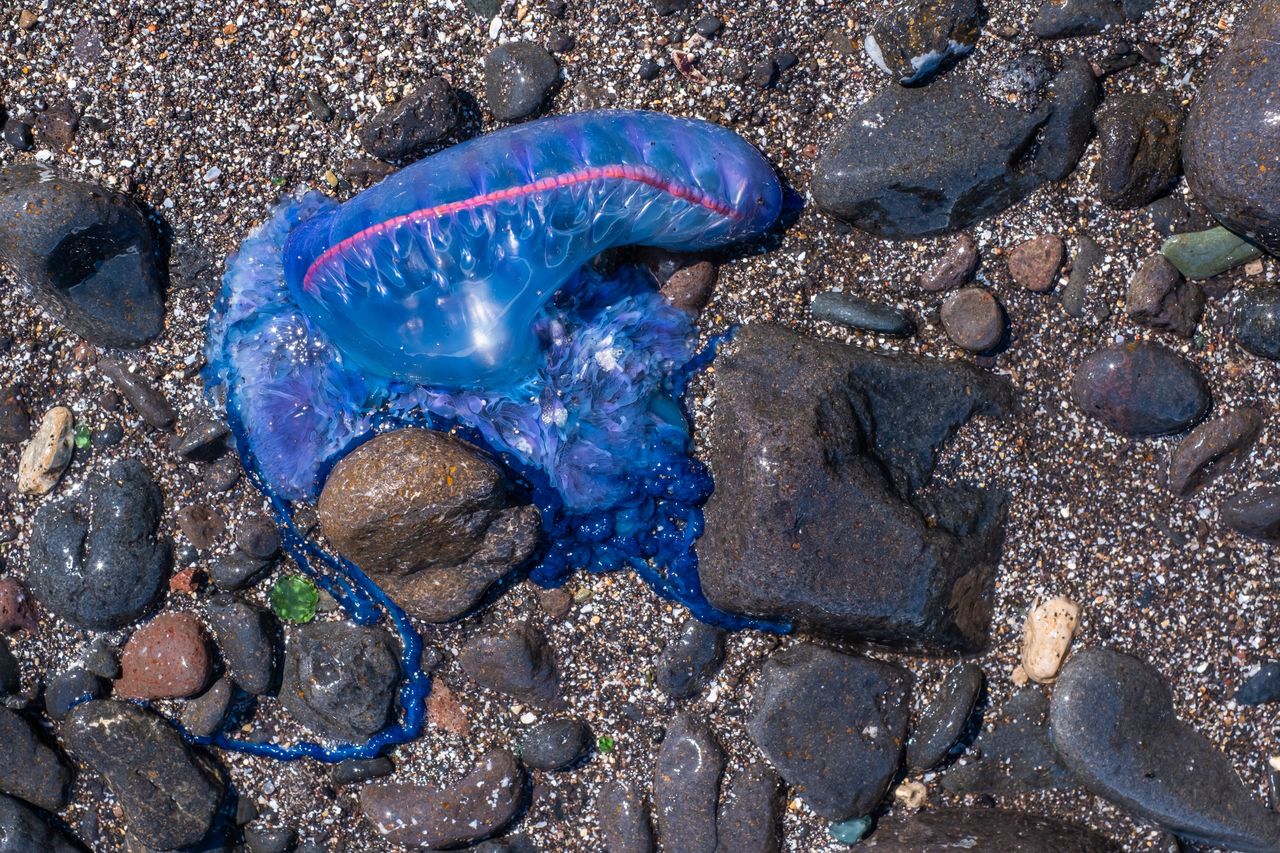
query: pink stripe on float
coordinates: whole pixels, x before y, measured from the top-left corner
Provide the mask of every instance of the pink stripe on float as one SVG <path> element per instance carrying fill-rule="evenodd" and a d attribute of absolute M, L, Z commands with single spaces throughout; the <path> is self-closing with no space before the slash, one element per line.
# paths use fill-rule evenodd
<path fill-rule="evenodd" d="M 332 246 L 319 256 L 309 267 L 303 278 L 303 288 L 313 295 L 317 290 L 313 279 L 318 270 L 349 249 L 378 235 L 401 226 L 477 208 L 505 200 L 603 179 L 625 180 L 643 184 L 732 219 L 742 219 L 744 215 L 722 200 L 717 199 L 698 189 L 681 184 L 664 177 L 652 166 L 610 165 L 590 168 L 543 179 L 534 182 L 418 210 L 386 220 L 364 229 Z"/>

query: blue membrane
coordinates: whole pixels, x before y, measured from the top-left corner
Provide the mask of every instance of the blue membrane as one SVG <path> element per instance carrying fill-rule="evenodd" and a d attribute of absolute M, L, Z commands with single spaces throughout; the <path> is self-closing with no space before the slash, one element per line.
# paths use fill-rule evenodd
<path fill-rule="evenodd" d="M 657 294 L 651 278 L 629 267 L 605 275 L 587 264 L 601 249 L 629 242 L 697 249 L 758 235 L 775 219 L 783 197 L 771 169 L 744 141 L 722 128 L 646 113 L 591 113 L 522 125 L 427 158 L 341 206 L 315 192 L 284 201 L 232 257 L 208 329 L 206 383 L 225 408 L 237 449 L 252 482 L 268 499 L 293 558 L 359 623 L 388 620 L 401 640 L 400 720 L 362 744 L 261 744 L 220 734 L 194 742 L 286 760 L 303 757 L 331 761 L 373 756 L 419 735 L 431 679 L 421 668 L 422 640 L 403 610 L 356 566 L 310 541 L 293 523 L 293 502 L 314 499 L 333 463 L 381 431 L 412 426 L 451 431 L 495 455 L 540 510 L 547 544 L 525 571 L 536 584 L 558 586 L 574 571 L 605 572 L 629 566 L 662 596 L 685 605 L 697 618 L 732 629 L 788 630 L 788 626 L 743 618 L 713 609 L 701 592 L 694 549 L 713 484 L 708 470 L 691 455 L 689 428 L 681 403 L 686 383 L 714 354 L 714 345 L 698 354 L 692 320 Z M 454 345 L 480 328 L 494 334 L 493 317 L 503 326 L 497 368 L 475 349 L 464 353 Z M 484 296 L 482 308 L 465 297 L 471 284 Z M 407 217 L 424 206 L 436 211 L 420 222 Z M 439 348 L 423 343 L 437 328 Z"/>

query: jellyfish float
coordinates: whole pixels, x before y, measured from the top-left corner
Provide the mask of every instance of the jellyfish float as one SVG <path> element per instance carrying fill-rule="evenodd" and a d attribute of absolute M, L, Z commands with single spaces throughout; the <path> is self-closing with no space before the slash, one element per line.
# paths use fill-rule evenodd
<path fill-rule="evenodd" d="M 479 137 L 419 161 L 341 204 L 315 192 L 285 200 L 232 257 L 208 327 L 206 384 L 226 412 L 245 469 L 273 506 L 291 554 L 361 623 L 389 617 L 403 643 L 401 719 L 363 744 L 256 744 L 216 735 L 208 743 L 287 759 L 304 755 L 324 760 L 366 757 L 417 735 L 430 678 L 420 668 L 421 640 L 403 611 L 354 565 L 309 541 L 291 522 L 294 502 L 315 500 L 333 463 L 380 430 L 411 425 L 453 430 L 495 454 L 529 489 L 542 514 L 547 543 L 529 577 L 552 586 L 573 570 L 606 571 L 626 565 L 701 618 L 739 627 L 750 622 L 714 611 L 701 595 L 693 549 L 711 483 L 708 471 L 690 455 L 689 429 L 680 404 L 685 379 L 701 363 L 692 319 L 658 294 L 651 278 L 633 267 L 604 273 L 590 263 L 605 250 L 630 244 L 694 252 L 757 238 L 773 225 L 783 205 L 783 188 L 766 158 L 737 134 L 713 124 L 641 111 L 597 111 L 539 120 Z"/>

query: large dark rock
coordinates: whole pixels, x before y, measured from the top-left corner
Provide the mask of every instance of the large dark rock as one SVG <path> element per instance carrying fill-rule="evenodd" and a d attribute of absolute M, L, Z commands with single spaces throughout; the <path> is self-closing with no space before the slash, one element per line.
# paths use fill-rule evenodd
<path fill-rule="evenodd" d="M 396 691 L 401 675 L 397 650 L 389 633 L 381 627 L 363 626 L 344 621 L 308 624 L 291 633 L 287 642 L 280 698 L 286 710 L 302 724 L 323 736 L 350 742 L 363 742 L 386 724 L 396 698 Z"/>
<path fill-rule="evenodd" d="M 858 846 L 881 853 L 951 853 L 959 848 L 972 853 L 1104 853 L 1119 853 L 1119 848 L 1103 837 L 1081 826 L 1041 816 L 974 807 L 965 809 L 946 809 L 899 817 L 881 824 L 869 840 Z"/>
<path fill-rule="evenodd" d="M 478 635 L 470 639 L 458 655 L 459 663 L 465 672 L 480 685 L 541 707 L 558 707 L 563 704 L 559 687 L 559 672 L 554 653 L 544 634 L 526 622 L 514 629 Z"/>
<path fill-rule="evenodd" d="M 1109 97 L 1097 117 L 1100 157 L 1098 176 L 1099 195 L 1105 203 L 1113 207 L 1126 209 L 1140 207 L 1167 193 L 1177 177 L 1180 157 L 1179 138 L 1183 122 L 1183 110 L 1180 97 L 1173 92 L 1150 92 L 1119 94 Z"/>
<path fill-rule="evenodd" d="M 718 608 L 767 618 L 791 620 L 807 629 L 893 644 L 971 650 L 984 645 L 990 616 L 990 588 L 1002 541 L 1004 495 L 993 490 L 984 493 L 962 486 L 926 489 L 937 450 L 972 414 L 1003 414 L 1013 403 L 1008 384 L 965 363 L 880 356 L 840 343 L 811 340 L 775 325 L 747 325 L 716 361 L 716 405 L 710 430 L 711 463 L 718 486 L 706 507 L 706 530 L 698 545 L 702 588 Z"/>
<path fill-rule="evenodd" d="M 1069 38 L 1099 34 L 1109 27 L 1119 23 L 1123 20 L 1122 10 L 1116 0 L 1044 0 L 1031 26 L 1037 37 L 1044 39 Z"/>
<path fill-rule="evenodd" d="M 513 499 L 501 469 L 478 449 L 448 434 L 422 429 L 403 429 L 380 435 L 341 459 L 326 482 L 317 506 L 323 531 L 337 549 L 359 566 L 413 616 L 432 622 L 453 619 L 473 607 L 492 584 L 533 553 L 541 530 L 538 509 Z"/>
<path fill-rule="evenodd" d="M 104 630 L 119 628 L 139 618 L 163 593 L 171 560 L 169 543 L 156 535 L 163 504 L 159 490 L 140 462 L 122 459 L 95 473 L 81 492 L 41 505 L 32 522 L 30 586 L 39 602 L 60 617 L 80 627 Z"/>
<path fill-rule="evenodd" d="M 0 762 L 0 791 L 17 797 L 49 811 L 57 811 L 66 804 L 71 772 L 56 751 L 41 741 L 31 723 L 13 711 L 0 706 L 0 743 L 4 743 L 4 758 Z"/>
<path fill-rule="evenodd" d="M 1208 410 L 1210 399 L 1206 382 L 1197 368 L 1178 354 L 1159 344 L 1138 341 L 1104 347 L 1089 355 L 1076 371 L 1071 383 L 1072 399 L 1081 410 L 1117 433 L 1133 438 L 1145 438 L 1176 433 L 1196 423 Z"/>
<path fill-rule="evenodd" d="M 84 849 L 59 829 L 51 824 L 41 812 L 16 799 L 0 794 L 0 853 L 77 853 Z"/>
<path fill-rule="evenodd" d="M 1196 197 L 1224 224 L 1274 252 L 1280 252 L 1280 125 L 1274 118 L 1280 111 L 1280 0 L 1259 0 L 1241 12 L 1231 42 L 1201 84 L 1186 123 L 1183 141 L 1183 163 L 1188 182 Z"/>
<path fill-rule="evenodd" d="M 62 729 L 69 750 L 103 778 L 123 810 L 130 832 L 148 846 L 163 851 L 194 845 L 209 835 L 228 789 L 222 773 L 212 758 L 192 750 L 173 726 L 153 712 L 129 703 L 109 700 L 85 702 L 72 711 Z"/>
<path fill-rule="evenodd" d="M 880 802 L 898 769 L 906 737 L 911 673 L 897 665 L 845 654 L 820 646 L 802 643 L 772 655 L 765 663 L 756 691 L 747 730 L 764 755 L 815 813 L 828 820 L 838 821 L 870 813 Z"/>
<path fill-rule="evenodd" d="M 451 86 L 442 78 L 434 77 L 428 79 L 406 97 L 376 114 L 361 130 L 360 138 L 363 148 L 375 157 L 395 161 L 410 159 L 424 153 L 430 144 L 443 138 L 457 126 L 460 116 L 458 99 Z"/>
<path fill-rule="evenodd" d="M 139 347 L 163 331 L 164 311 L 162 280 L 151 231 L 139 207 L 127 198 L 90 183 L 58 178 L 35 166 L 17 165 L 0 172 L 0 262 L 27 284 L 42 307 L 73 331 L 95 344 L 113 347 Z"/>
<path fill-rule="evenodd" d="M 450 849 L 482 840 L 505 826 L 518 812 L 524 801 L 525 775 L 513 755 L 506 750 L 495 749 L 483 756 L 469 774 L 452 784 L 440 787 L 404 783 L 367 785 L 360 792 L 360 810 L 383 836 L 395 844 L 414 849 Z"/>
<path fill-rule="evenodd" d="M 558 63 L 544 48 L 531 42 L 513 41 L 494 48 L 486 57 L 484 63 L 485 94 L 488 105 L 495 118 L 500 121 L 516 121 L 528 117 L 539 110 L 558 81 L 560 71 Z"/>
<path fill-rule="evenodd" d="M 1092 115 L 1098 100 L 1097 84 L 1084 61 L 1069 60 L 1050 86 L 1050 97 L 1029 112 L 987 99 L 979 88 L 962 80 L 946 79 L 922 88 L 889 87 L 855 110 L 849 122 L 822 151 L 812 183 L 813 196 L 819 208 L 877 236 L 905 239 L 959 230 L 1008 208 L 1048 181 L 1061 179 L 1076 165 L 1092 130 Z"/>
<path fill-rule="evenodd" d="M 654 767 L 652 787 L 658 838 L 664 850 L 679 850 L 683 853 L 717 853 L 716 813 L 720 782 L 726 763 L 724 751 L 704 721 L 688 713 L 681 713 L 672 720 L 659 747 Z"/>
<path fill-rule="evenodd" d="M 1074 776 L 1090 790 L 1188 840 L 1247 853 L 1274 853 L 1280 849 L 1280 815 L 1255 801 L 1228 760 L 1206 738 L 1177 718 L 1170 689 L 1158 671 L 1134 657 L 1107 649 L 1092 649 L 1075 653 L 1064 668 L 1054 691 L 1050 714 L 1051 743 Z"/>
<path fill-rule="evenodd" d="M 690 616 L 681 627 L 678 635 L 669 642 L 656 663 L 654 680 L 655 686 L 664 693 L 673 698 L 687 698 L 700 692 L 711 681 L 724 659 L 724 631 Z"/>
<path fill-rule="evenodd" d="M 277 669 L 278 649 L 276 639 L 279 627 L 275 618 L 269 611 L 235 596 L 223 594 L 212 598 L 206 606 L 208 620 L 228 671 L 239 686 L 249 693 L 257 695 L 269 693 L 274 686 Z"/>

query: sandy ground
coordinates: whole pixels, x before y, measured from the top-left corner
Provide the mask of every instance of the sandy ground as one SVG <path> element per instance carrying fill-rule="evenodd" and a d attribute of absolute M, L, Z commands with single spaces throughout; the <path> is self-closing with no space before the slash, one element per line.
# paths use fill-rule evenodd
<path fill-rule="evenodd" d="M 0 0 L 0 97 L 12 113 L 74 97 L 109 126 L 81 131 L 72 150 L 18 154 L 0 145 L 0 164 L 36 157 L 67 173 L 128 190 L 155 209 L 175 232 L 174 258 L 188 270 L 209 263 L 192 287 L 170 293 L 166 334 L 129 361 L 154 366 L 160 386 L 185 416 L 203 406 L 198 368 L 205 321 L 225 256 L 283 192 L 307 184 L 350 195 L 342 164 L 360 153 L 357 124 L 434 73 L 483 102 L 481 59 L 497 41 L 523 37 L 545 43 L 554 27 L 574 36 L 577 45 L 560 56 L 565 79 L 548 112 L 563 113 L 595 106 L 642 107 L 725 122 L 762 148 L 797 189 L 805 191 L 817 151 L 843 116 L 887 81 L 857 48 L 880 2 L 704 2 L 699 12 L 658 19 L 643 2 L 576 0 L 559 22 L 539 3 L 508 4 L 495 22 L 480 21 L 455 0 L 367 3 L 69 0 L 27 5 L 40 19 L 30 32 L 18 29 L 19 0 Z M 1220 502 L 1247 481 L 1266 480 L 1280 463 L 1273 391 L 1280 367 L 1242 353 L 1224 327 L 1236 291 L 1278 276 L 1274 260 L 1252 282 L 1235 272 L 1214 283 L 1200 333 L 1190 344 L 1136 327 L 1121 312 L 1126 278 L 1161 241 L 1142 214 L 1113 212 L 1095 200 L 1093 146 L 1073 176 L 973 230 L 984 256 L 979 278 L 997 293 L 1011 318 L 1013 339 L 991 368 L 1014 382 L 1022 409 L 1015 418 L 967 427 L 943 462 L 947 474 L 1000 485 L 1013 495 L 991 650 L 983 659 L 995 708 L 1010 694 L 1022 615 L 1034 598 L 1063 593 L 1084 604 L 1080 645 L 1111 645 L 1151 659 L 1170 680 L 1181 715 L 1229 753 L 1244 779 L 1263 796 L 1266 757 L 1280 751 L 1275 710 L 1236 707 L 1229 698 L 1254 664 L 1278 655 L 1280 611 L 1272 549 L 1235 537 L 1217 521 Z M 578 602 L 564 621 L 547 618 L 528 585 L 518 586 L 478 620 L 425 632 L 428 643 L 452 653 L 477 629 L 526 615 L 547 628 L 562 662 L 569 705 L 618 746 L 571 773 L 537 776 L 533 804 L 518 828 L 543 851 L 599 850 L 591 802 L 600 783 L 619 774 L 648 778 L 655 747 L 675 705 L 650 685 L 652 660 L 683 617 L 631 575 L 573 578 Z M 1192 502 L 1175 500 L 1161 486 L 1173 439 L 1131 443 L 1082 418 L 1065 399 L 1070 369 L 1095 347 L 1118 339 L 1154 337 L 1188 355 L 1208 376 L 1216 410 L 1247 403 L 1268 414 L 1261 441 L 1246 465 Z M 915 280 L 947 242 L 884 243 L 851 232 L 808 209 L 774 250 L 726 265 L 704 322 L 712 332 L 739 322 L 779 321 L 830 338 L 846 334 L 807 318 L 807 297 L 832 286 L 893 302 L 922 320 L 920 335 L 904 343 L 855 334 L 866 347 L 966 358 L 946 340 L 936 316 L 940 297 L 922 292 Z M 40 314 L 7 281 L 0 288 L 0 331 L 17 342 L 0 361 L 0 383 L 22 386 L 35 414 L 62 403 L 93 429 L 113 418 L 96 404 L 108 381 L 74 351 L 77 340 Z M 237 786 L 268 818 L 334 850 L 386 850 L 358 815 L 351 788 L 333 794 L 319 765 L 223 755 Z M 1124 70 L 1105 81 L 1108 92 L 1178 86 L 1189 98 L 1243 3 L 1222 0 L 1163 1 L 1145 22 L 1124 32 L 1163 44 L 1167 64 Z M 537 716 L 471 685 L 451 662 L 442 669 L 472 727 L 466 739 L 436 728 L 394 755 L 398 779 L 440 780 L 455 777 L 490 745 L 510 744 Z M 1108 255 L 1085 321 L 1067 318 L 1056 297 L 1024 293 L 1010 281 L 998 253 L 1023 238 L 1045 232 L 1095 237 Z M 177 460 L 161 435 L 126 413 L 126 440 L 108 454 L 143 458 L 166 492 L 166 529 L 179 540 L 174 512 L 193 501 L 211 501 L 231 519 L 262 511 L 263 501 L 243 483 L 228 496 L 209 496 L 198 466 Z M 712 720 L 737 767 L 756 756 L 742 729 L 759 661 L 785 639 L 747 633 L 731 638 L 728 662 L 708 694 L 688 704 Z M 1095 797 L 1058 791 L 1001 801 L 1093 824 L 1134 850 L 1162 843 L 1158 834 Z M 1026 4 L 993 0 L 984 37 L 958 71 L 979 76 L 1033 44 Z M 12 495 L 18 451 L 0 448 L 0 526 L 14 526 L 18 538 L 0 548 L 10 573 L 23 576 L 28 520 L 38 502 Z M 69 665 L 89 636 L 46 617 L 39 637 L 16 644 L 28 678 Z M 84 772 L 65 816 L 72 829 L 100 824 L 99 850 L 119 850 L 125 842 L 117 810 Z M 731 81 L 735 64 L 787 51 L 800 59 L 770 91 Z M 824 823 L 793 802 L 786 817 L 788 851 L 833 851 Z M 684 44 L 709 81 L 686 80 L 671 67 L 670 49 Z M 693 35 L 693 21 L 707 11 L 722 16 L 726 29 L 708 44 Z M 909 659 L 925 695 L 950 661 Z M 318 91 L 340 115 L 328 124 L 313 119 L 304 99 L 308 90 Z M 1050 44 L 1050 51 L 1102 56 L 1108 38 Z M 101 454 L 80 454 L 59 491 L 74 489 Z M 650 55 L 664 65 L 658 81 L 641 82 L 636 69 Z M 494 125 L 476 110 L 465 132 Z M 291 734 L 267 709 L 262 725 Z M 931 804 L 947 799 L 937 784 L 928 784 Z M 699 396 L 692 406 L 700 415 L 714 402 Z M 175 593 L 171 606 L 191 606 L 193 598 Z"/>

